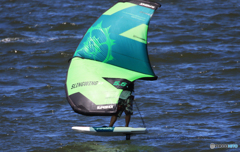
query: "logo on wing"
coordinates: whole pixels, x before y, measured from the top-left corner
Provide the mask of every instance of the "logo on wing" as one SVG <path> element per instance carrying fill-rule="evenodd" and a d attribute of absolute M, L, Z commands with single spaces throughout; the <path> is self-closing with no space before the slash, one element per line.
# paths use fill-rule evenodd
<path fill-rule="evenodd" d="M 110 35 L 109 30 L 111 26 L 104 28 L 102 26 L 102 22 L 101 22 L 95 26 L 93 26 L 89 29 L 85 35 L 86 39 L 84 39 L 84 42 L 81 42 L 76 52 L 77 54 L 77 56 L 79 56 L 92 59 L 96 61 L 100 54 L 101 58 L 102 56 L 106 57 L 101 61 L 105 63 L 113 59 L 112 52 L 112 47 L 115 43 L 113 42 L 116 40 L 112 40 L 110 37 Z M 108 51 L 105 51 L 106 50 Z"/>
<path fill-rule="evenodd" d="M 113 109 L 113 105 L 108 105 L 106 106 L 97 106 L 97 109 Z"/>
<path fill-rule="evenodd" d="M 144 3 L 141 3 L 138 5 L 147 7 L 150 8 L 155 9 L 155 6 Z"/>

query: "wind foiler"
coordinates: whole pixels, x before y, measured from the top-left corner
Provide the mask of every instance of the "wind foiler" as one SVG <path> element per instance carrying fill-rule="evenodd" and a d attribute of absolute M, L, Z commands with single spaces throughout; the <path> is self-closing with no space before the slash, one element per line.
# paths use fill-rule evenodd
<path fill-rule="evenodd" d="M 123 90 L 127 89 L 130 84 L 139 79 L 144 80 L 156 80 L 157 78 L 150 64 L 147 49 L 147 33 L 150 20 L 156 9 L 162 5 L 148 0 L 120 0 L 100 16 L 90 28 L 88 29 L 77 48 L 70 63 L 66 79 L 65 87 L 67 99 L 73 110 L 77 113 L 89 116 L 110 116 L 117 112 L 117 106 L 120 95 Z"/>

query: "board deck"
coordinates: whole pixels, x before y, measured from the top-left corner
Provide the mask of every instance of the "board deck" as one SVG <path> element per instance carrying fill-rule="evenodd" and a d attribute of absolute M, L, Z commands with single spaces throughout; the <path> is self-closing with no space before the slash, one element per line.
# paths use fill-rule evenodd
<path fill-rule="evenodd" d="M 124 127 L 95 127 L 79 126 L 75 126 L 71 128 L 78 132 L 84 133 L 87 134 L 102 136 L 122 136 L 138 134 L 145 134 L 147 132 L 146 129 L 147 128 L 140 128 Z"/>

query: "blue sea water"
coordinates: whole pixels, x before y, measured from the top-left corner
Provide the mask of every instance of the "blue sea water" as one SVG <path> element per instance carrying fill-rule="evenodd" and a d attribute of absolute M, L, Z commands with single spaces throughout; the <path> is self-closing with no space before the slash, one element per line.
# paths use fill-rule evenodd
<path fill-rule="evenodd" d="M 209 148 L 211 143 L 220 144 L 240 144 L 240 125 L 239 120 L 240 106 L 240 5 L 238 0 L 204 0 L 200 1 L 192 0 L 187 1 L 179 0 L 161 0 L 162 7 L 157 10 L 151 21 L 148 36 L 148 45 L 149 57 L 154 70 L 159 77 L 157 81 L 137 81 L 135 89 L 136 101 L 150 133 L 143 135 L 133 136 L 130 141 L 125 141 L 125 137 L 101 137 L 82 134 L 74 132 L 71 127 L 76 125 L 85 126 L 99 126 L 108 125 L 110 117 L 88 117 L 74 113 L 66 100 L 64 88 L 65 79 L 68 67 L 68 59 L 72 57 L 81 39 L 86 31 L 100 15 L 118 1 L 107 0 L 97 1 L 90 0 L 86 1 L 68 0 L 45 1 L 35 0 L 31 1 L 23 0 L 5 0 L 0 3 L 0 93 L 0 151 L 190 151 L 215 151 Z M 141 118 L 135 106 L 130 126 L 135 127 L 142 127 Z M 116 122 L 116 126 L 123 126 L 125 122 L 123 116 Z M 218 149 L 218 151 L 239 151 L 239 147 L 230 149 Z"/>

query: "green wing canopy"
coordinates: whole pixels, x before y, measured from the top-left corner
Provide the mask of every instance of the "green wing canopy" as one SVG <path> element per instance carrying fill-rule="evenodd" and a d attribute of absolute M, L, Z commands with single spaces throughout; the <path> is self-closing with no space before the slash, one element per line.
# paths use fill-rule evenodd
<path fill-rule="evenodd" d="M 67 99 L 75 112 L 86 115 L 111 115 L 116 112 L 119 97 L 123 89 L 127 88 L 129 84 L 138 79 L 152 80 L 156 80 L 157 78 L 152 69 L 149 61 L 147 49 L 147 34 L 149 22 L 154 12 L 161 5 L 157 3 L 144 0 L 121 0 L 100 16 L 97 20 L 88 30 L 81 41 L 71 61 L 68 72 L 66 82 L 66 87 Z"/>

